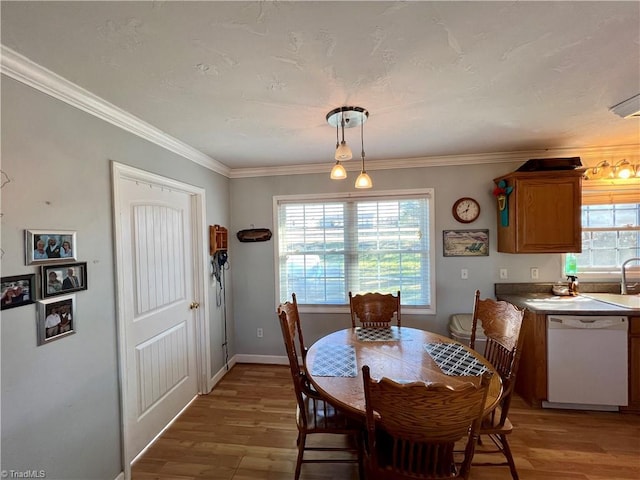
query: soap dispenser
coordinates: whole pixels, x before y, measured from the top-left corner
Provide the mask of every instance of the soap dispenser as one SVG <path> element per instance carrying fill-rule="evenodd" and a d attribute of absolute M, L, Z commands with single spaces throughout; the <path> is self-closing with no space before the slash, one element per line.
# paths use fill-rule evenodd
<path fill-rule="evenodd" d="M 567 276 L 568 284 L 568 289 L 569 295 L 573 296 L 577 296 L 578 294 L 578 277 L 574 275 L 569 275 Z"/>

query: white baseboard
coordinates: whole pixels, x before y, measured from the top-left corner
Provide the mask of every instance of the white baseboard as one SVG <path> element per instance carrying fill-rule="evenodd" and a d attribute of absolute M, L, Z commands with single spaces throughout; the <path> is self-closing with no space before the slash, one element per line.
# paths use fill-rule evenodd
<path fill-rule="evenodd" d="M 268 364 L 287 365 L 289 364 L 287 356 L 260 355 L 244 354 L 239 354 L 234 356 L 237 363 L 245 363 Z"/>
<path fill-rule="evenodd" d="M 282 365 L 288 365 L 288 358 L 284 356 L 256 355 L 246 354 L 241 354 L 232 356 L 231 360 L 209 379 L 208 384 L 209 389 L 207 393 L 211 391 L 230 369 L 237 363 L 273 364 Z"/>
<path fill-rule="evenodd" d="M 209 379 L 208 385 L 209 389 L 207 393 L 211 391 L 224 376 L 227 372 L 229 370 L 237 363 L 235 356 L 230 359 L 227 364 L 222 367 L 218 372 L 214 374 L 214 376 Z"/>

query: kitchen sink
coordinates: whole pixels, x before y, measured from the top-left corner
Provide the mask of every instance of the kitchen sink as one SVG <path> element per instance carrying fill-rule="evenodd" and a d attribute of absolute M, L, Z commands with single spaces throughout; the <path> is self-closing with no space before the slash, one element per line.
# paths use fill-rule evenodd
<path fill-rule="evenodd" d="M 580 295 L 583 297 L 600 301 L 625 308 L 638 309 L 640 310 L 640 294 L 628 295 L 604 293 L 589 293 Z"/>

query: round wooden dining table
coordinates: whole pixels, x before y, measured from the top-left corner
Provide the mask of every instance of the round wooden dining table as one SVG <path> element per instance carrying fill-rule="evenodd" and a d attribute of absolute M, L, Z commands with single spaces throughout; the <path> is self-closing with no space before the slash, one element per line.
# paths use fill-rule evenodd
<path fill-rule="evenodd" d="M 309 379 L 317 391 L 337 406 L 355 415 L 365 415 L 365 405 L 362 366 L 370 366 L 371 377 L 375 379 L 386 377 L 398 382 L 408 382 L 443 383 L 454 388 L 470 381 L 479 382 L 478 367 L 493 372 L 485 406 L 486 414 L 495 408 L 502 392 L 502 384 L 499 374 L 483 356 L 453 339 L 423 330 L 413 328 L 393 326 L 381 329 L 350 328 L 331 333 L 315 342 L 307 351 L 305 365 Z M 474 364 L 475 372 L 450 372 L 451 360 L 441 368 L 435 360 L 443 349 L 455 353 L 455 357 Z M 443 361 L 442 355 L 438 360 Z"/>

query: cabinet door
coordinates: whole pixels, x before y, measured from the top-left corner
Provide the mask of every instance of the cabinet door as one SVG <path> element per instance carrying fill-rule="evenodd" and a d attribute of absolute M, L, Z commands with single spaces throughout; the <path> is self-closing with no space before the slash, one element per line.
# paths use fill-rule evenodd
<path fill-rule="evenodd" d="M 517 220 L 516 243 L 518 252 L 528 253 L 545 252 L 581 252 L 581 227 L 580 223 L 581 203 L 580 180 L 575 178 L 554 178 L 546 177 L 537 179 L 522 179 L 518 181 L 514 192 L 516 196 Z"/>
<path fill-rule="evenodd" d="M 508 222 L 503 224 L 502 212 L 498 211 L 498 251 L 509 253 L 561 253 L 581 251 L 581 184 L 583 171 L 578 170 L 570 171 L 536 172 L 515 172 L 493 180 L 497 184 L 503 180 L 514 189 L 507 202 L 508 212 Z"/>
<path fill-rule="evenodd" d="M 629 401 L 627 407 L 621 407 L 621 410 L 629 411 L 640 412 L 640 317 L 631 317 L 629 321 L 629 374 Z"/>

